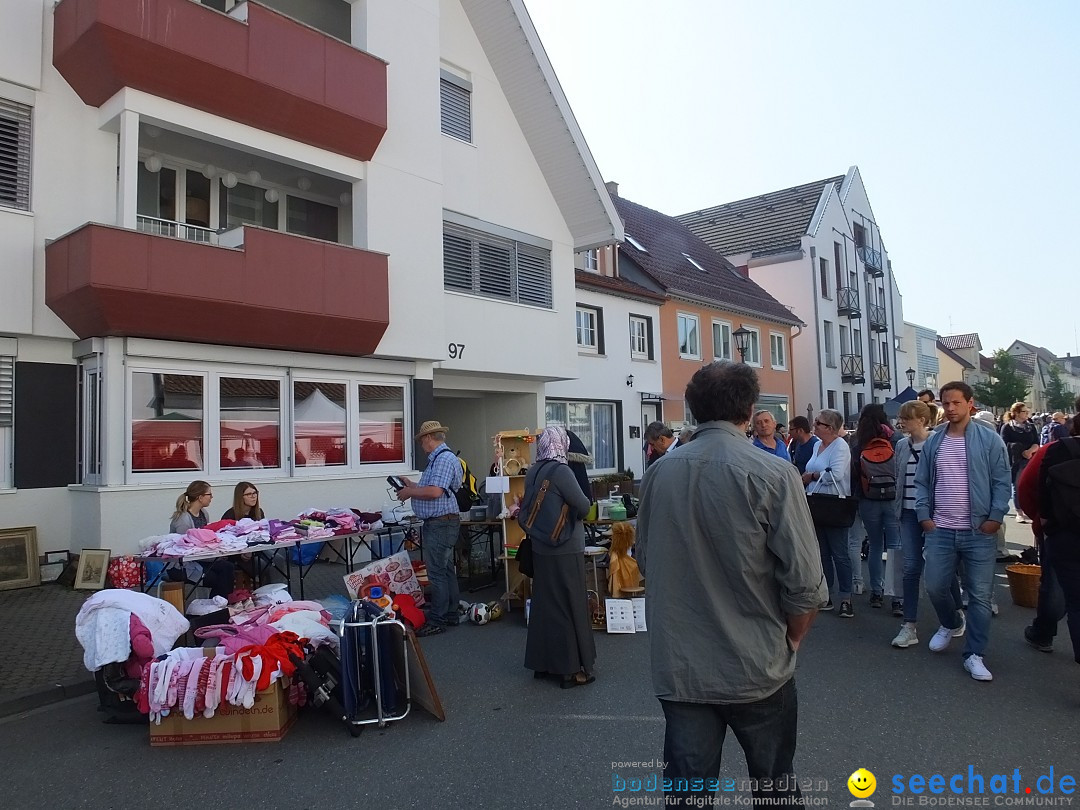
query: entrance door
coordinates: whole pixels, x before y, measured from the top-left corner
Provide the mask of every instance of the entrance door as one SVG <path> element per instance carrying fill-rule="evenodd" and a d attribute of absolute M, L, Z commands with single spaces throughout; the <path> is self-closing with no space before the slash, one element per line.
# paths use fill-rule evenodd
<path fill-rule="evenodd" d="M 651 423 L 659 419 L 659 412 L 657 403 L 641 403 L 641 432 L 643 438 L 646 427 Z M 640 469 L 644 470 L 646 462 L 644 446 L 644 441 L 642 441 L 641 450 L 642 465 Z"/>

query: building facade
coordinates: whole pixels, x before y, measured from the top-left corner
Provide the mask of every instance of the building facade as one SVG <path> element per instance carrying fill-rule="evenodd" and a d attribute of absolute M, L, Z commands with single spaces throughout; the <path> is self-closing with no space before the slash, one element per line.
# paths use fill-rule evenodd
<path fill-rule="evenodd" d="M 268 513 L 287 517 L 306 507 L 345 504 L 377 509 L 386 498 L 385 476 L 423 465 L 411 437 L 420 421 L 436 417 L 451 427 L 451 443 L 483 470 L 495 431 L 542 424 L 546 382 L 576 376 L 574 253 L 620 240 L 622 227 L 521 0 L 418 0 L 408 3 L 159 0 L 134 7 L 121 0 L 8 3 L 0 33 L 0 131 L 18 147 L 0 157 L 0 411 L 0 512 L 5 526 L 37 525 L 41 548 L 105 547 L 129 552 L 140 537 L 165 531 L 174 500 L 193 478 L 211 481 L 223 511 L 238 480 L 256 481 Z"/>
<path fill-rule="evenodd" d="M 865 403 L 887 401 L 907 385 L 899 355 L 903 334 L 902 301 L 878 222 L 873 214 L 860 171 L 853 165 L 846 174 L 681 215 L 678 219 L 732 264 L 746 269 L 750 277 L 810 326 L 793 341 L 792 356 L 800 371 L 795 378 L 796 411 L 811 413 L 826 407 L 838 410 L 852 423 Z"/>
<path fill-rule="evenodd" d="M 904 368 L 905 380 L 907 369 L 915 369 L 912 386 L 915 390 L 932 389 L 936 393 L 939 386 L 939 364 L 937 348 L 938 335 L 934 329 L 905 321 L 902 345 L 903 354 L 908 365 Z"/>

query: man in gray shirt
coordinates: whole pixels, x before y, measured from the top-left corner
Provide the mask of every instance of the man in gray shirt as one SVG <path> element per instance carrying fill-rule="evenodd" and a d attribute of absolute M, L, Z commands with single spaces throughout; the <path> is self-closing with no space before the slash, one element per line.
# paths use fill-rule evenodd
<path fill-rule="evenodd" d="M 760 389 L 755 370 L 743 364 L 716 362 L 697 370 L 684 394 L 698 426 L 692 443 L 658 460 L 644 475 L 637 531 L 637 561 L 648 582 L 647 619 L 650 629 L 652 681 L 666 717 L 664 787 L 670 801 L 710 796 L 717 791 L 723 741 L 729 725 L 745 751 L 754 799 L 800 807 L 803 803 L 792 768 L 797 734 L 797 703 L 794 676 L 796 652 L 827 594 L 816 537 L 799 475 L 791 463 L 762 452 L 744 437 Z"/>

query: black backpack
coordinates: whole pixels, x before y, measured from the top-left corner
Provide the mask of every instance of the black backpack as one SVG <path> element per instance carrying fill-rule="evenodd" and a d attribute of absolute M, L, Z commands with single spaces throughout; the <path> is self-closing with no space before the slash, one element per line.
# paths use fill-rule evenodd
<path fill-rule="evenodd" d="M 459 512 L 468 512 L 480 499 L 475 476 L 471 472 L 465 460 L 447 447 L 436 454 L 436 458 L 444 452 L 453 452 L 462 466 L 462 482 L 458 489 L 453 492 L 457 502 Z"/>
<path fill-rule="evenodd" d="M 1068 437 L 1060 440 L 1060 444 L 1068 450 L 1069 458 L 1047 468 L 1046 474 L 1053 515 L 1053 525 L 1057 529 L 1080 534 L 1080 440 L 1074 437 Z"/>

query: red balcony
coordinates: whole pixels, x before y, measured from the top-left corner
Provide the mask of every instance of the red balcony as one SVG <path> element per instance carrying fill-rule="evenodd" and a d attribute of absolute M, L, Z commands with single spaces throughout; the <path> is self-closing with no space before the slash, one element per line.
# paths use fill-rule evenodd
<path fill-rule="evenodd" d="M 53 64 L 87 105 L 100 106 L 126 86 L 350 157 L 368 161 L 375 152 L 387 127 L 386 62 L 266 8 L 248 1 L 246 22 L 187 0 L 62 0 L 55 8 Z"/>
<path fill-rule="evenodd" d="M 95 336 L 128 336 L 356 356 L 373 354 L 389 323 L 387 256 L 355 248 L 246 226 L 244 248 L 227 248 L 90 223 L 49 244 L 46 249 L 46 303 L 80 339 Z"/>

